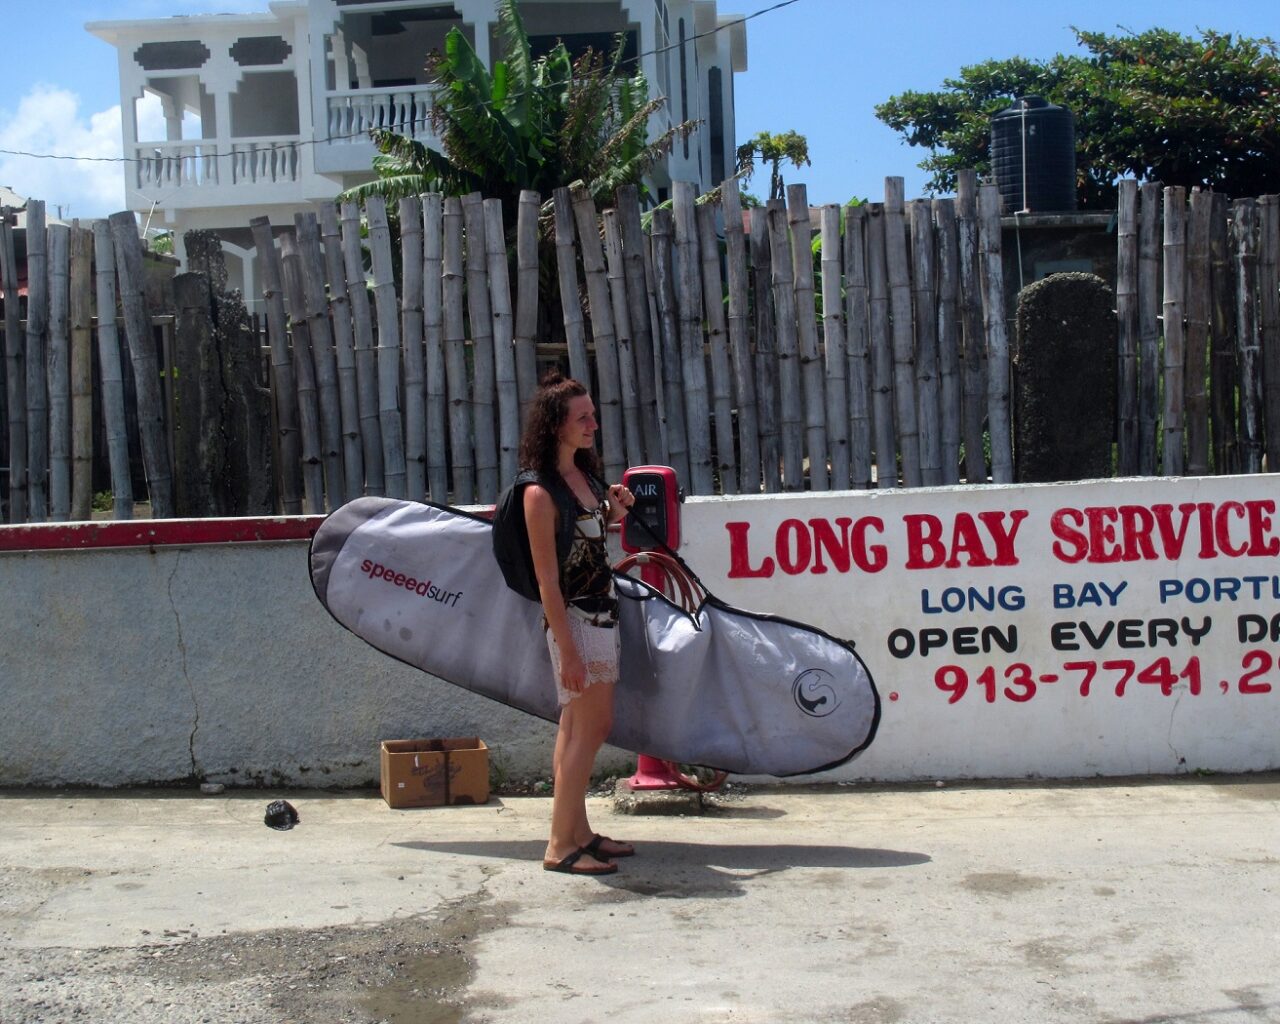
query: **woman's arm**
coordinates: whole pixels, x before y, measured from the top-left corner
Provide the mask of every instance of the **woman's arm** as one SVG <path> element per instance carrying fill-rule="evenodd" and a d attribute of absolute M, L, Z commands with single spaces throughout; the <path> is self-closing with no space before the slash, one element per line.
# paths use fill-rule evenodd
<path fill-rule="evenodd" d="M 560 653 L 560 680 L 565 689 L 573 693 L 581 693 L 585 683 L 585 667 L 570 632 L 565 601 L 559 584 L 559 566 L 555 543 L 556 509 L 551 494 L 540 485 L 530 484 L 523 490 L 523 504 L 533 563 L 545 616 Z"/>

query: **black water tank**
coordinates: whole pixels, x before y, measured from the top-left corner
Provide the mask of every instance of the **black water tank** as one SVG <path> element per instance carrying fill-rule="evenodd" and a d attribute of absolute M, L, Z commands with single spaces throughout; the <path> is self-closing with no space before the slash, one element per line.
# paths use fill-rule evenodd
<path fill-rule="evenodd" d="M 994 115 L 991 121 L 991 158 L 992 170 L 1001 195 L 1004 215 L 1025 211 L 1040 213 L 1072 211 L 1076 208 L 1074 117 L 1066 108 L 1050 104 L 1039 97 L 1021 97 L 1010 107 Z"/>

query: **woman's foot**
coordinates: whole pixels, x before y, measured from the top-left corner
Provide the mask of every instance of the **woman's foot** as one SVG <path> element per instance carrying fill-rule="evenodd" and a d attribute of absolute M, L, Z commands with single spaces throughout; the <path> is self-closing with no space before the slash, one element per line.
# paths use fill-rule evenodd
<path fill-rule="evenodd" d="M 590 839 L 581 846 L 583 850 L 597 858 L 616 859 L 635 855 L 635 847 L 629 843 L 612 839 L 612 838 L 597 833 L 592 835 Z"/>
<path fill-rule="evenodd" d="M 552 854 L 549 847 L 543 859 L 543 870 L 573 874 L 600 875 L 615 873 L 618 865 L 595 856 L 583 846 L 570 851 L 562 857 Z"/>

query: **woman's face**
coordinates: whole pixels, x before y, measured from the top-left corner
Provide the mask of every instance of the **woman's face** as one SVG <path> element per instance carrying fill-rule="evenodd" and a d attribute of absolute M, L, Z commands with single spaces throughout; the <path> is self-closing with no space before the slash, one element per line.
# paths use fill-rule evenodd
<path fill-rule="evenodd" d="M 565 419 L 558 431 L 557 436 L 561 443 L 576 448 L 589 448 L 593 446 L 595 433 L 598 428 L 594 403 L 589 395 L 579 395 L 570 399 Z"/>

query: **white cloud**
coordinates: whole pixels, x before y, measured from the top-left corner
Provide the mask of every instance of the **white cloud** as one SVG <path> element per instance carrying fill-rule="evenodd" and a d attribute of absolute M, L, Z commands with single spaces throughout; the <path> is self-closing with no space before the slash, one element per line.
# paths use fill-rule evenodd
<path fill-rule="evenodd" d="M 98 218 L 124 208 L 125 165 L 115 160 L 104 162 L 104 158 L 119 158 L 122 152 L 120 107 L 116 106 L 96 113 L 82 114 L 79 96 L 69 90 L 46 86 L 35 86 L 20 99 L 15 110 L 0 108 L 0 149 L 81 159 L 43 159 L 0 152 L 0 182 L 20 194 L 45 200 L 50 215 L 56 216 L 60 206 L 63 218 Z"/>

